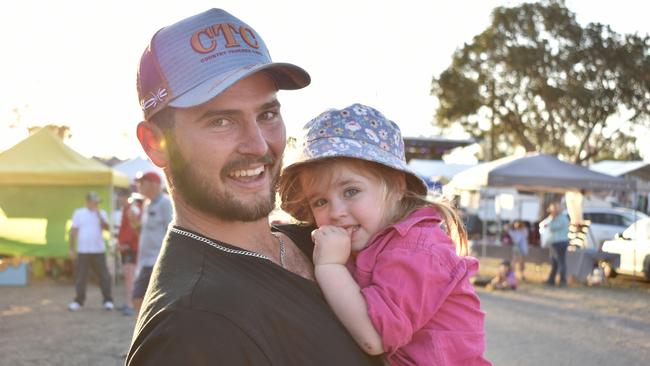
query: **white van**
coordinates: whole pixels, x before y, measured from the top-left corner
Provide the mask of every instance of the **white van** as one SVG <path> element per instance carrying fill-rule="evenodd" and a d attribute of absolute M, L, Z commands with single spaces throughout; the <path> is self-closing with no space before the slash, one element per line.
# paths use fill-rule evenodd
<path fill-rule="evenodd" d="M 588 235 L 587 234 L 588 242 L 587 247 L 598 249 L 602 248 L 604 241 L 613 239 L 617 233 L 621 233 L 627 228 L 635 222 L 641 219 L 648 218 L 646 214 L 632 209 L 619 207 L 583 207 L 583 219 L 591 222 Z"/>

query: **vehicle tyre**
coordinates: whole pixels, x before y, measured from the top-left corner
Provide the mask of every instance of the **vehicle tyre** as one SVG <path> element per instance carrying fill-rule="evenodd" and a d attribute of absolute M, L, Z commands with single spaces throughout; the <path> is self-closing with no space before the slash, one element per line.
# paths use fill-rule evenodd
<path fill-rule="evenodd" d="M 618 275 L 617 274 L 615 270 L 611 265 L 612 264 L 606 261 L 604 261 L 600 263 L 600 266 L 603 270 L 604 274 L 606 278 L 614 278 Z"/>
<path fill-rule="evenodd" d="M 646 281 L 650 281 L 650 256 L 646 256 L 646 257 L 644 260 L 644 273 L 645 279 Z"/>

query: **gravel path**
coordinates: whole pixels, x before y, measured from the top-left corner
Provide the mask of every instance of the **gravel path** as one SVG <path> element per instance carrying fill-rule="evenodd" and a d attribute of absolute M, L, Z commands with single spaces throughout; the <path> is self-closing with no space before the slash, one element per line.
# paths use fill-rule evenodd
<path fill-rule="evenodd" d="M 498 366 L 521 365 L 535 366 L 550 365 L 587 365 L 594 366 L 624 365 L 628 366 L 647 365 L 650 358 L 650 294 L 641 290 L 618 291 L 614 289 L 568 288 L 559 289 L 545 288 L 540 285 L 528 285 L 514 292 L 481 292 L 482 308 L 487 313 L 486 330 L 488 341 L 487 358 Z M 613 297 L 611 292 L 618 292 Z"/>
<path fill-rule="evenodd" d="M 489 292 L 479 287 L 483 310 L 487 313 L 486 326 L 488 346 L 487 357 L 497 366 L 522 365 L 591 365 L 646 365 L 650 359 L 650 284 L 618 277 L 611 287 L 592 288 L 576 285 L 565 288 L 547 288 L 537 283 L 545 271 L 543 266 L 537 279 L 532 271 L 529 275 L 536 283 L 524 284 L 515 292 Z M 0 365 L 23 366 L 57 365 L 76 366 L 115 366 L 123 364 L 122 354 L 127 350 L 136 318 L 123 316 L 117 311 L 108 312 L 101 308 L 101 295 L 97 286 L 89 285 L 87 305 L 77 313 L 67 312 L 67 305 L 73 296 L 74 288 L 71 282 L 33 281 L 26 287 L 0 287 Z M 493 261 L 481 259 L 482 274 L 487 275 L 496 267 Z M 122 304 L 122 289 L 120 285 L 113 290 L 117 305 Z"/>

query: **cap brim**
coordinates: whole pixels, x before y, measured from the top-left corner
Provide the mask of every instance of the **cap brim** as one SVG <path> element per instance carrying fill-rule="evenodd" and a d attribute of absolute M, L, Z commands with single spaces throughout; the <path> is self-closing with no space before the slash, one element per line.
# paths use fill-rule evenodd
<path fill-rule="evenodd" d="M 299 89 L 309 85 L 311 80 L 309 74 L 303 69 L 295 65 L 287 63 L 266 63 L 268 64 L 249 65 L 245 67 L 237 69 L 225 76 L 222 75 L 208 79 L 187 92 L 178 96 L 167 105 L 179 108 L 187 108 L 196 106 L 207 102 L 240 80 L 257 72 L 264 71 L 268 73 L 274 80 L 279 89 L 290 90 Z"/>

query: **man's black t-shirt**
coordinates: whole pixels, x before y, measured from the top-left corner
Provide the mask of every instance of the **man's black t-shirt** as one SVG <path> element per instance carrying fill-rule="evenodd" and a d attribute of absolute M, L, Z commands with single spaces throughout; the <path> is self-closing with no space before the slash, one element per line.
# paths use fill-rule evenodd
<path fill-rule="evenodd" d="M 264 259 L 221 251 L 205 243 L 170 231 L 162 248 L 136 328 L 132 344 L 126 361 L 126 365 L 278 365 L 381 365 L 381 359 L 369 357 L 357 345 L 327 305 L 316 283 L 299 276 Z M 308 229 L 288 225 L 276 228 L 291 237 L 310 259 L 312 247 Z"/>

